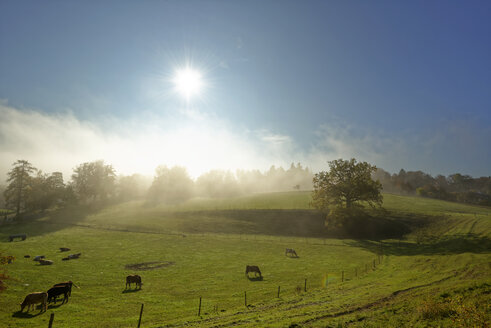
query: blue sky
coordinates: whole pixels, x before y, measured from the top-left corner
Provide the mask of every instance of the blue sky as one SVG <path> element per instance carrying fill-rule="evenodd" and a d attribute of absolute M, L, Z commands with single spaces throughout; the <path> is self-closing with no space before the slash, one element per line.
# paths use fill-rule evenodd
<path fill-rule="evenodd" d="M 157 164 L 186 165 L 194 175 L 211 168 L 268 168 L 271 164 L 282 165 L 299 161 L 317 170 L 327 168 L 326 161 L 341 157 L 367 160 L 394 173 L 401 168 L 447 174 L 458 172 L 479 176 L 490 175 L 491 152 L 491 3 L 485 1 L 68 1 L 1 1 L 0 9 L 0 110 L 5 119 L 0 124 L 0 171 L 5 170 L 16 158 L 25 158 L 47 171 L 68 170 L 78 163 L 103 158 L 121 172 L 142 171 L 149 174 Z M 173 92 L 171 80 L 176 70 L 187 63 L 200 71 L 206 84 L 199 97 L 187 102 Z M 128 153 L 138 153 L 140 158 L 127 158 Z"/>

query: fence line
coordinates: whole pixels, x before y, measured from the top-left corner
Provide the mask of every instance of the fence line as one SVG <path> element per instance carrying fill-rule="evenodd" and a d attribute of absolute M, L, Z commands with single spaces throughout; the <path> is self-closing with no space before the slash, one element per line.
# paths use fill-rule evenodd
<path fill-rule="evenodd" d="M 140 328 L 141 324 L 144 305 L 142 302 L 139 316 L 138 325 L 137 327 Z M 198 317 L 201 318 L 202 300 L 202 296 L 200 296 L 199 299 L 198 313 Z M 325 285 L 323 289 L 327 289 L 326 288 L 333 283 L 329 283 L 329 272 L 326 275 L 326 281 Z M 247 309 L 249 305 L 247 299 L 247 291 L 244 291 L 244 304 Z M 49 324 L 49 328 L 51 328 L 54 320 L 54 313 L 51 313 Z M 344 283 L 345 279 L 345 273 L 343 269 L 341 272 L 342 277 L 341 279 L 341 283 Z M 304 292 L 307 292 L 307 277 L 304 280 Z M 277 293 L 277 298 L 281 297 L 280 296 L 280 292 L 281 286 L 278 286 Z M 383 254 L 378 256 L 379 264 L 383 258 Z M 355 271 L 355 277 L 358 278 L 358 271 L 356 266 Z M 296 291 L 301 293 L 301 287 L 297 286 Z M 218 313 L 218 308 L 215 304 L 215 312 Z M 375 265 L 375 258 L 373 262 Z M 374 265 L 374 271 L 376 268 Z M 315 290 L 320 288 L 314 288 Z M 205 313 L 206 316 L 209 313 Z M 365 266 L 368 267 L 368 265 Z M 212 312 L 214 311 L 209 311 Z"/>
<path fill-rule="evenodd" d="M 360 278 L 364 275 L 358 273 L 358 267 L 356 267 L 354 272 L 354 276 L 352 276 L 350 280 L 346 273 L 348 273 L 341 269 L 341 278 L 339 282 L 341 284 L 347 282 L 356 278 Z M 249 300 L 248 297 L 248 292 L 244 291 L 243 295 L 244 301 L 244 306 L 248 308 L 252 305 L 254 301 L 251 302 L 251 292 L 249 292 Z M 326 275 L 326 283 L 324 287 L 320 288 L 311 288 L 311 290 L 327 289 L 328 286 L 332 286 L 336 282 L 332 281 L 329 282 L 329 272 Z M 276 298 L 280 298 L 281 286 L 277 286 Z M 307 292 L 307 277 L 304 280 L 303 292 Z M 293 290 L 298 294 L 303 289 L 297 285 Z M 384 255 L 378 255 L 377 259 L 381 265 Z M 201 296 L 200 298 L 198 316 L 200 316 L 201 310 Z M 366 263 L 366 268 L 377 260 L 374 259 L 373 261 L 370 261 L 370 265 Z M 263 301 L 268 300 L 268 298 L 262 298 Z M 376 270 L 376 267 L 373 267 L 371 271 Z M 215 304 L 215 312 L 217 312 L 217 307 Z M 366 274 L 370 273 L 367 270 Z M 238 297 L 241 294 L 236 294 Z M 272 297 L 273 300 L 276 297 Z M 284 290 L 282 295 L 285 293 Z M 208 312 L 205 313 L 207 316 Z"/>

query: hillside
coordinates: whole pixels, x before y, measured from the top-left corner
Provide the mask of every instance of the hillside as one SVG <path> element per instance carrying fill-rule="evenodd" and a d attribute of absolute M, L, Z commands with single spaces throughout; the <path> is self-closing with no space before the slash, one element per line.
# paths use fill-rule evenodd
<path fill-rule="evenodd" d="M 354 326 L 367 327 L 390 326 L 482 326 L 490 320 L 489 295 L 491 291 L 490 241 L 491 209 L 420 198 L 384 194 L 384 205 L 391 220 L 401 220 L 412 228 L 412 232 L 398 239 L 371 240 L 332 238 L 322 235 L 323 217 L 308 207 L 308 192 L 265 194 L 227 200 L 195 200 L 179 206 L 163 206 L 153 207 L 137 202 L 115 205 L 95 213 L 61 212 L 35 220 L 23 226 L 4 225 L 0 233 L 0 249 L 5 253 L 15 255 L 18 260 L 6 267 L 13 279 L 8 281 L 9 289 L 1 295 L 0 320 L 10 327 L 47 327 L 48 315 L 20 314 L 18 305 L 28 292 L 48 289 L 54 282 L 72 280 L 79 285 L 66 305 L 51 304 L 48 311 L 56 314 L 56 327 L 136 327 L 141 303 L 145 304 L 142 323 L 143 327 L 223 327 L 232 326 L 255 327 L 321 327 Z M 141 291 L 129 292 L 124 290 L 124 276 L 133 273 L 141 274 L 144 284 Z M 52 266 L 42 267 L 22 257 L 26 254 L 35 255 L 43 254 L 55 262 Z M 82 252 L 82 258 L 72 261 L 60 261 L 64 254 L 59 252 L 58 247 L 69 247 L 75 252 Z M 259 265 L 264 279 L 245 278 L 244 267 L 250 264 Z M 26 232 L 29 236 L 25 242 L 5 242 L 10 233 Z M 127 265 L 147 263 L 151 270 L 139 271 Z M 285 257 L 286 247 L 297 250 L 299 258 Z M 203 302 L 200 317 L 196 316 L 200 296 Z M 300 222 L 319 225 L 292 225 L 296 216 Z"/>

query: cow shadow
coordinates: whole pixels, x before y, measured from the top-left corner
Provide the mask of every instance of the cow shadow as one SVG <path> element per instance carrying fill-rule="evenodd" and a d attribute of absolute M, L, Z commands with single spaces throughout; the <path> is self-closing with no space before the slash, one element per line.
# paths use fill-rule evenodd
<path fill-rule="evenodd" d="M 26 215 L 20 218 L 18 218 L 8 224 L 2 224 L 2 230 L 0 233 L 0 239 L 7 240 L 8 236 L 12 234 L 17 234 L 21 232 L 27 234 L 27 239 L 34 236 L 40 236 L 52 233 L 66 228 L 70 226 L 86 226 L 80 223 L 88 216 L 96 213 L 100 211 L 103 207 L 89 207 L 71 205 L 59 209 Z"/>
<path fill-rule="evenodd" d="M 60 303 L 58 304 L 51 304 L 46 307 L 49 309 L 54 309 L 58 308 L 66 303 Z"/>
<path fill-rule="evenodd" d="M 258 281 L 262 281 L 264 280 L 263 276 L 255 276 L 253 277 L 247 276 L 247 279 L 250 281 L 254 282 Z"/>
<path fill-rule="evenodd" d="M 121 292 L 124 294 L 128 293 L 132 293 L 141 291 L 141 287 L 140 289 L 125 289 Z"/>
<path fill-rule="evenodd" d="M 21 312 L 20 310 L 15 312 L 12 315 L 12 317 L 19 318 L 27 319 L 36 317 L 44 313 L 46 311 L 41 311 L 34 314 L 29 312 Z"/>

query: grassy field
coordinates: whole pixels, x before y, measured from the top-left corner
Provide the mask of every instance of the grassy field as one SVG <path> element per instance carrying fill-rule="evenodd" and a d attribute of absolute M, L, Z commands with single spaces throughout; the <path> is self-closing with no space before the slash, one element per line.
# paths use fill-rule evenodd
<path fill-rule="evenodd" d="M 7 327 L 47 327 L 50 312 L 55 313 L 55 327 L 136 327 L 141 304 L 144 303 L 142 327 L 214 327 L 218 326 L 285 327 L 295 324 L 302 327 L 376 326 L 466 326 L 488 322 L 490 313 L 491 273 L 491 209 L 420 198 L 384 194 L 384 205 L 393 220 L 417 220 L 422 217 L 432 218 L 402 239 L 387 239 L 382 241 L 326 238 L 323 233 L 323 217 L 309 208 L 309 194 L 301 192 L 264 194 L 228 200 L 194 200 L 179 206 L 152 206 L 139 202 L 120 204 L 95 212 L 57 212 L 21 225 L 0 225 L 0 252 L 17 257 L 16 261 L 6 267 L 12 279 L 8 281 L 9 289 L 0 295 L 0 322 Z M 19 314 L 19 304 L 28 292 L 47 290 L 55 282 L 73 280 L 81 289 L 74 289 L 69 302 L 63 305 L 50 305 L 47 314 Z M 125 292 L 125 275 L 133 273 L 141 274 L 144 284 L 142 290 Z M 249 279 L 244 274 L 246 264 L 259 265 L 264 276 L 263 280 Z M 45 255 L 56 262 L 51 266 L 40 266 L 24 256 Z M 73 253 L 83 252 L 79 260 L 60 261 L 66 254 L 59 251 L 59 247 L 70 247 Z M 144 271 L 128 270 L 127 265 L 150 262 L 161 267 Z M 10 243 L 6 241 L 9 234 L 23 232 L 30 236 L 26 241 Z M 300 258 L 286 258 L 284 252 L 286 247 L 296 249 Z M 200 296 L 202 300 L 201 317 L 197 316 Z M 247 292 L 247 308 L 244 303 L 244 292 Z"/>

